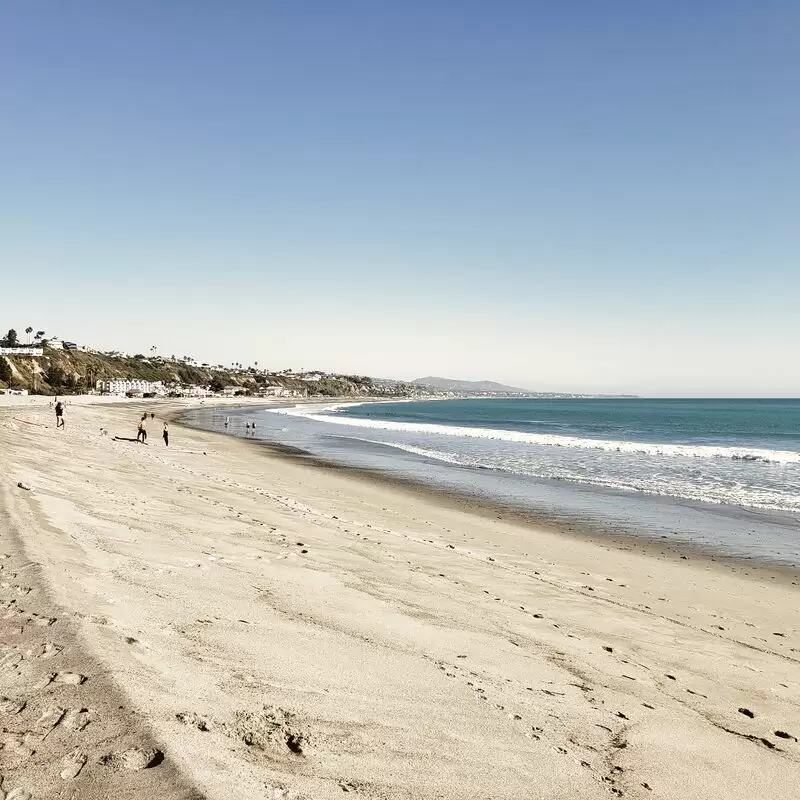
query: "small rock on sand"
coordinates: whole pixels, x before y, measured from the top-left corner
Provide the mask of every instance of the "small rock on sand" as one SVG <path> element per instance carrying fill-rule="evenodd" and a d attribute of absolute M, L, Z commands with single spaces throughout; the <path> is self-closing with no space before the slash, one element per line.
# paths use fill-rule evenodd
<path fill-rule="evenodd" d="M 66 672 L 56 674 L 55 682 L 70 685 L 79 685 L 86 681 L 86 677 L 78 673 Z"/>
<path fill-rule="evenodd" d="M 140 771 L 150 766 L 160 754 L 155 748 L 132 748 L 121 754 L 121 762 L 124 767 L 131 771 Z"/>

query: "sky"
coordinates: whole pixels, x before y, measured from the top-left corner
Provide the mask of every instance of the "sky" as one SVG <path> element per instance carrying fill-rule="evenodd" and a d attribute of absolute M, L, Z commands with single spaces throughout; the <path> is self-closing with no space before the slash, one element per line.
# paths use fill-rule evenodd
<path fill-rule="evenodd" d="M 800 47 L 800 5 L 794 0 L 615 0 L 495 0 L 376 0 L 89 1 L 5 0 L 0 6 L 0 329 L 33 327 L 95 348 L 194 356 L 197 360 L 408 378 L 430 375 L 501 381 L 534 389 L 672 396 L 800 396 L 800 149 Z"/>

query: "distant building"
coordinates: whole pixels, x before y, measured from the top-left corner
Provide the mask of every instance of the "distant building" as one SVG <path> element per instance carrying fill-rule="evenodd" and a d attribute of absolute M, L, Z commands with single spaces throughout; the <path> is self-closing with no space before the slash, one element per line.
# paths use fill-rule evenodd
<path fill-rule="evenodd" d="M 122 396 L 137 394 L 153 394 L 162 395 L 167 394 L 162 381 L 153 382 L 136 379 L 116 379 L 114 380 L 98 380 L 96 384 L 96 389 L 101 392 L 107 394 Z"/>
<path fill-rule="evenodd" d="M 43 355 L 43 349 L 34 347 L 0 347 L 0 355 L 12 355 L 16 356 L 39 357 Z"/>
<path fill-rule="evenodd" d="M 258 395 L 262 397 L 303 397 L 307 396 L 307 390 L 303 389 L 291 389 L 280 386 L 266 386 L 259 390 Z"/>
<path fill-rule="evenodd" d="M 55 338 L 46 341 L 47 346 L 53 349 L 57 349 L 59 350 L 64 349 L 64 345 L 63 341 Z"/>
<path fill-rule="evenodd" d="M 193 385 L 192 386 L 180 387 L 179 393 L 186 397 L 196 397 L 203 398 L 212 396 L 213 394 L 210 390 L 205 387 Z"/>
<path fill-rule="evenodd" d="M 2 391 L 5 395 L 26 396 L 29 394 L 28 389 L 16 389 L 8 388 Z"/>

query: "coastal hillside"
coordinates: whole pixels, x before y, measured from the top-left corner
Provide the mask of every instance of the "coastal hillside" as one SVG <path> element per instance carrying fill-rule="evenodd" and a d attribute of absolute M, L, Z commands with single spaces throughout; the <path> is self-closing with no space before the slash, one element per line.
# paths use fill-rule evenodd
<path fill-rule="evenodd" d="M 28 390 L 31 394 L 79 394 L 94 390 L 99 381 L 136 380 L 162 383 L 167 391 L 179 392 L 187 387 L 204 387 L 216 392 L 254 394 L 272 387 L 299 395 L 318 396 L 407 396 L 419 392 L 418 388 L 400 382 L 376 385 L 369 377 L 316 372 L 299 374 L 286 370 L 279 372 L 238 365 L 224 367 L 220 365 L 200 364 L 191 359 L 72 350 L 56 349 L 45 345 L 42 356 L 21 355 L 0 355 L 0 390 L 7 388 Z"/>
<path fill-rule="evenodd" d="M 412 383 L 419 386 L 441 391 L 467 394 L 471 393 L 522 394 L 528 395 L 533 394 L 532 390 L 505 385 L 497 382 L 485 380 L 481 381 L 470 381 L 431 376 L 414 379 Z"/>
<path fill-rule="evenodd" d="M 548 392 L 536 391 L 508 385 L 489 380 L 471 381 L 431 376 L 413 379 L 410 384 L 432 393 L 447 393 L 459 395 L 502 396 L 517 395 L 526 397 L 559 398 L 582 397 L 632 397 L 632 395 L 589 395 L 564 392 Z"/>

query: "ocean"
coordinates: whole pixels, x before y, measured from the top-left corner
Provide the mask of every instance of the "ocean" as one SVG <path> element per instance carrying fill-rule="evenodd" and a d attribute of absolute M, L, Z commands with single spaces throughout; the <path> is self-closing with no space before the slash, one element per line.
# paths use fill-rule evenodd
<path fill-rule="evenodd" d="M 718 400 L 485 398 L 402 402 L 317 404 L 257 411 L 247 410 L 233 416 L 229 432 L 246 435 L 245 421 L 256 421 L 257 437 L 297 447 L 334 462 L 376 470 L 566 521 L 576 521 L 602 531 L 619 531 L 651 537 L 679 539 L 734 556 L 788 564 L 800 563 L 800 400 Z M 219 430 L 221 412 L 208 409 L 193 423 Z"/>

